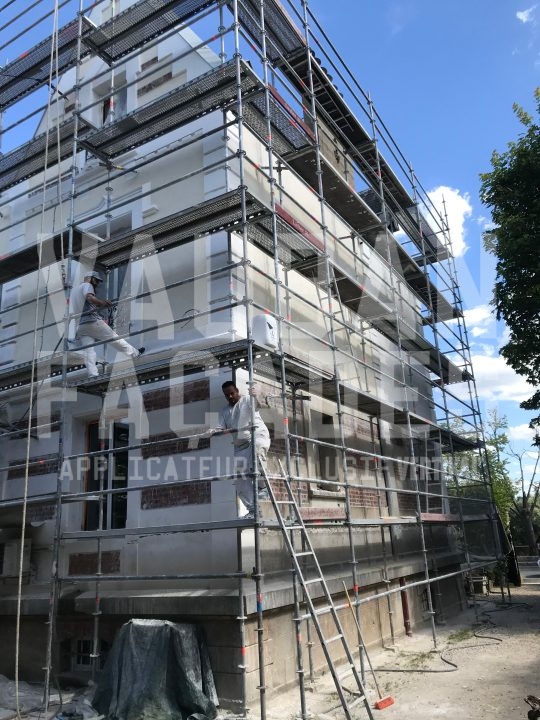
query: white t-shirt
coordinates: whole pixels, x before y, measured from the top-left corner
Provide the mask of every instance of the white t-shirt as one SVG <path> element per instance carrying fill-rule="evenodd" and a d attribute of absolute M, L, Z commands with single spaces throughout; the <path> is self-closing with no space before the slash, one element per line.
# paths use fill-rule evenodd
<path fill-rule="evenodd" d="M 95 295 L 95 291 L 91 283 L 87 282 L 83 282 L 72 291 L 70 298 L 71 311 L 74 316 L 76 326 L 102 319 L 97 306 L 88 301 L 85 297 L 90 293 Z"/>
<path fill-rule="evenodd" d="M 251 402 L 249 397 L 241 397 L 235 405 L 228 405 L 224 407 L 220 413 L 219 422 L 220 429 L 229 430 L 236 430 L 239 428 L 245 428 L 234 434 L 233 443 L 237 449 L 248 447 L 251 441 L 251 432 L 249 428 L 251 425 Z M 256 447 L 263 447 L 267 449 L 270 447 L 270 434 L 259 412 L 255 410 L 254 415 L 255 432 L 254 434 Z"/>

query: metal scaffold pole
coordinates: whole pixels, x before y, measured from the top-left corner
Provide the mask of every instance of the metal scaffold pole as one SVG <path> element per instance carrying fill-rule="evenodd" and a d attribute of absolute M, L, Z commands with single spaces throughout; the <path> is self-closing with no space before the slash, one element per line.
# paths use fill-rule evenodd
<path fill-rule="evenodd" d="M 291 474 L 292 467 L 287 399 L 287 376 L 283 348 L 283 333 L 282 270 L 279 260 L 279 233 L 276 206 L 276 187 L 277 183 L 274 166 L 276 159 L 273 148 L 270 98 L 271 70 L 272 66 L 268 54 L 265 12 L 265 0 L 260 0 L 259 10 L 260 26 L 261 57 L 263 73 L 264 91 L 264 109 L 266 132 L 266 148 L 268 163 L 267 176 L 271 214 L 271 226 L 273 261 L 275 284 L 274 316 L 276 320 L 279 367 L 281 382 L 281 390 L 280 394 L 284 441 L 286 471 Z M 297 675 L 300 703 L 300 713 L 303 720 L 307 720 L 309 714 L 306 703 L 305 672 L 304 666 L 302 632 L 302 621 L 300 603 L 300 593 L 296 571 L 292 569 L 292 581 L 295 631 Z M 294 417 L 296 412 L 294 392 L 292 401 Z M 308 625 L 308 644 L 310 638 Z"/>
<path fill-rule="evenodd" d="M 243 114 L 244 110 L 241 71 L 240 23 L 239 18 L 238 0 L 233 0 L 234 54 L 236 69 L 236 104 L 238 135 L 238 148 L 237 152 L 241 209 L 241 223 L 243 258 L 243 279 L 245 291 L 244 299 L 246 323 L 248 383 L 251 398 L 251 465 L 254 511 L 254 528 L 253 532 L 255 564 L 252 575 L 255 585 L 256 603 L 258 663 L 260 711 L 260 720 L 266 720 L 267 703 L 266 692 L 264 634 L 264 606 L 263 579 L 261 559 L 261 542 L 259 529 L 260 511 L 258 492 L 259 467 L 255 441 L 255 400 L 251 395 L 254 384 L 253 366 L 252 301 L 249 295 L 250 280 L 248 262 L 249 251 L 248 238 L 248 221 L 246 205 L 245 148 Z"/>

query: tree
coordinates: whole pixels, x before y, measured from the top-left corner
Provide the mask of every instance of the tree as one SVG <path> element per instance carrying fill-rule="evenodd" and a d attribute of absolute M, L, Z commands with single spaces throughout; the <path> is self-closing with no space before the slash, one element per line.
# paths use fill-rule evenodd
<path fill-rule="evenodd" d="M 524 541 L 529 549 L 529 554 L 533 555 L 537 554 L 537 529 L 535 525 L 535 519 L 538 513 L 539 503 L 540 484 L 538 480 L 538 472 L 540 464 L 540 447 L 534 452 L 526 451 L 520 454 L 509 448 L 509 454 L 517 462 L 519 478 L 515 481 L 516 489 L 516 498 L 513 505 L 512 512 L 515 520 L 521 527 Z M 532 472 L 526 473 L 524 461 L 531 455 L 535 458 Z"/>
<path fill-rule="evenodd" d="M 508 460 L 505 455 L 509 440 L 506 432 L 508 425 L 506 417 L 499 417 L 495 409 L 488 412 L 488 421 L 486 429 L 486 460 L 492 484 L 493 497 L 505 528 L 508 529 L 510 525 L 510 518 L 515 502 L 515 489 L 508 470 Z"/>
<path fill-rule="evenodd" d="M 540 88 L 536 88 L 535 97 L 539 120 L 535 122 L 527 112 L 515 103 L 514 110 L 524 129 L 517 141 L 509 142 L 507 151 L 500 153 L 495 151 L 491 157 L 492 171 L 480 175 L 481 182 L 480 199 L 490 209 L 495 228 L 484 235 L 484 245 L 497 259 L 493 301 L 498 319 L 504 319 L 509 331 L 509 340 L 500 351 L 511 367 L 537 389 L 529 399 L 521 403 L 521 407 L 531 410 L 540 409 L 540 324 L 540 255 L 539 251 L 540 233 Z"/>
<path fill-rule="evenodd" d="M 457 495 L 473 499 L 494 500 L 505 528 L 509 527 L 511 509 L 515 498 L 515 490 L 507 468 L 508 461 L 504 456 L 503 450 L 508 443 L 508 438 L 504 431 L 508 428 L 506 418 L 499 418 L 496 411 L 490 411 L 486 425 L 485 438 L 485 448 L 483 453 L 473 450 L 461 452 L 445 458 L 445 466 L 448 478 L 449 487 L 454 489 Z M 452 425 L 452 430 L 458 434 L 467 436 L 463 429 L 465 424 L 457 418 Z M 490 479 L 491 489 L 488 483 Z"/>
<path fill-rule="evenodd" d="M 528 546 L 530 554 L 536 554 L 536 531 L 535 522 L 540 509 L 540 446 L 532 451 L 517 452 L 512 446 L 506 433 L 508 422 L 506 416 L 499 416 L 495 410 L 488 412 L 488 418 L 485 424 L 485 462 L 488 466 L 493 498 L 504 526 L 508 530 L 511 526 L 522 542 Z M 447 473 L 455 478 L 455 491 L 460 497 L 481 499 L 485 497 L 485 487 L 483 460 L 474 450 L 457 454 L 452 460 L 452 473 L 447 462 Z M 534 459 L 532 471 L 527 470 L 526 460 L 532 455 Z M 457 428 L 462 427 L 458 420 Z"/>

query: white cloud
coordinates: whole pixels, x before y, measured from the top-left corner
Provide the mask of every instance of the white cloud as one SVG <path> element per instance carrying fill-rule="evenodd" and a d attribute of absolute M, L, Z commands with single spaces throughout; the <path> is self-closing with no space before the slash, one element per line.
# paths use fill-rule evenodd
<path fill-rule="evenodd" d="M 471 357 L 475 376 L 477 390 L 479 398 L 488 402 L 507 401 L 513 401 L 519 403 L 528 398 L 532 393 L 533 389 L 524 379 L 516 374 L 506 363 L 502 356 L 491 356 L 484 354 L 476 354 Z"/>
<path fill-rule="evenodd" d="M 447 218 L 451 243 L 454 256 L 461 256 L 466 252 L 467 248 L 465 238 L 466 234 L 465 225 L 466 220 L 472 215 L 472 208 L 468 193 L 461 193 L 459 189 L 452 188 L 447 186 L 440 186 L 427 193 L 430 199 L 443 218 Z"/>
<path fill-rule="evenodd" d="M 530 428 L 527 422 L 519 425 L 508 428 L 507 432 L 508 436 L 511 441 L 532 441 L 535 436 L 535 430 Z"/>
<path fill-rule="evenodd" d="M 498 353 L 501 341 L 501 333 L 492 308 L 489 304 L 484 303 L 464 311 L 464 317 L 469 336 L 475 341 L 480 338 L 486 342 L 474 342 L 474 347 L 477 353 L 492 356 Z M 488 344 L 491 340 L 492 344 Z"/>
<path fill-rule="evenodd" d="M 464 311 L 464 316 L 467 329 L 474 337 L 485 335 L 489 332 L 493 333 L 495 324 L 495 319 L 493 315 L 491 307 L 487 304 L 482 304 Z"/>
<path fill-rule="evenodd" d="M 534 5 L 529 8 L 525 10 L 516 12 L 516 16 L 518 20 L 525 24 L 528 23 L 535 23 L 535 13 L 537 5 Z"/>

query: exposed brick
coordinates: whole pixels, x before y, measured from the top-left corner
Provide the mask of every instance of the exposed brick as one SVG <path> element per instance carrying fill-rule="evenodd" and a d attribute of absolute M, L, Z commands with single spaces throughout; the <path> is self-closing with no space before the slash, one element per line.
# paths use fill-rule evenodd
<path fill-rule="evenodd" d="M 98 567 L 98 557 L 97 553 L 78 553 L 69 555 L 69 564 L 68 575 L 92 575 L 97 573 Z M 114 550 L 112 551 L 103 551 L 101 554 L 101 572 L 105 574 L 114 574 L 120 572 L 120 550 Z"/>
<path fill-rule="evenodd" d="M 28 472 L 29 476 L 33 476 L 49 474 L 58 472 L 58 463 L 59 459 L 57 454 L 42 455 L 44 456 L 30 458 L 29 463 Z M 25 476 L 25 458 L 13 460 L 9 464 L 8 479 L 20 478 Z"/>
<path fill-rule="evenodd" d="M 416 513 L 417 509 L 417 505 L 416 496 L 414 493 L 398 493 L 397 496 L 399 510 L 402 512 L 412 513 Z M 421 506 L 426 503 L 421 502 L 424 500 L 420 495 L 420 500 Z"/>
<path fill-rule="evenodd" d="M 180 438 L 172 432 L 150 436 L 141 449 L 141 455 L 143 459 L 147 459 L 151 457 L 156 457 L 167 456 L 184 453 L 190 450 L 189 445 L 189 440 Z M 210 445 L 210 438 L 199 438 L 197 450 L 209 449 Z"/>
<path fill-rule="evenodd" d="M 55 411 L 46 416 L 37 418 L 34 415 L 31 420 L 31 428 L 34 429 L 38 426 L 44 425 L 48 424 L 53 425 L 60 421 L 60 413 L 57 411 Z M 17 428 L 23 430 L 27 430 L 27 420 L 21 420 L 13 423 L 13 428 Z M 15 440 L 17 436 L 13 436 L 11 439 Z"/>
<path fill-rule="evenodd" d="M 210 388 L 209 379 L 201 379 L 195 381 L 177 384 L 170 387 L 151 391 L 144 393 L 143 398 L 145 409 L 148 413 L 153 410 L 165 409 L 173 406 L 205 400 L 209 398 Z"/>
<path fill-rule="evenodd" d="M 307 504 L 309 495 L 308 492 L 309 484 L 306 482 L 293 482 L 292 488 L 295 499 L 302 504 Z M 283 481 L 275 478 L 271 480 L 272 488 L 277 500 L 288 500 L 289 498 L 287 490 Z M 299 490 L 300 492 L 300 500 L 298 494 Z"/>
<path fill-rule="evenodd" d="M 387 505 L 385 492 L 361 487 L 351 487 L 349 493 L 351 505 L 366 507 L 373 507 L 375 508 L 379 507 L 379 501 L 378 497 L 380 494 L 380 502 L 381 508 L 386 508 Z"/>
<path fill-rule="evenodd" d="M 143 490 L 141 494 L 141 509 L 143 510 L 176 507 L 175 506 L 209 504 L 211 501 L 211 485 L 210 481 L 199 481 L 195 482 L 186 482 Z"/>
<path fill-rule="evenodd" d="M 31 504 L 27 506 L 26 515 L 27 522 L 38 522 L 46 520 L 52 520 L 55 516 L 55 505 L 51 503 L 42 503 L 44 504 L 35 505 Z"/>
<path fill-rule="evenodd" d="M 139 97 L 167 82 L 172 79 L 172 73 L 173 72 L 169 71 L 162 76 L 151 81 L 138 89 L 137 92 L 138 97 Z"/>

